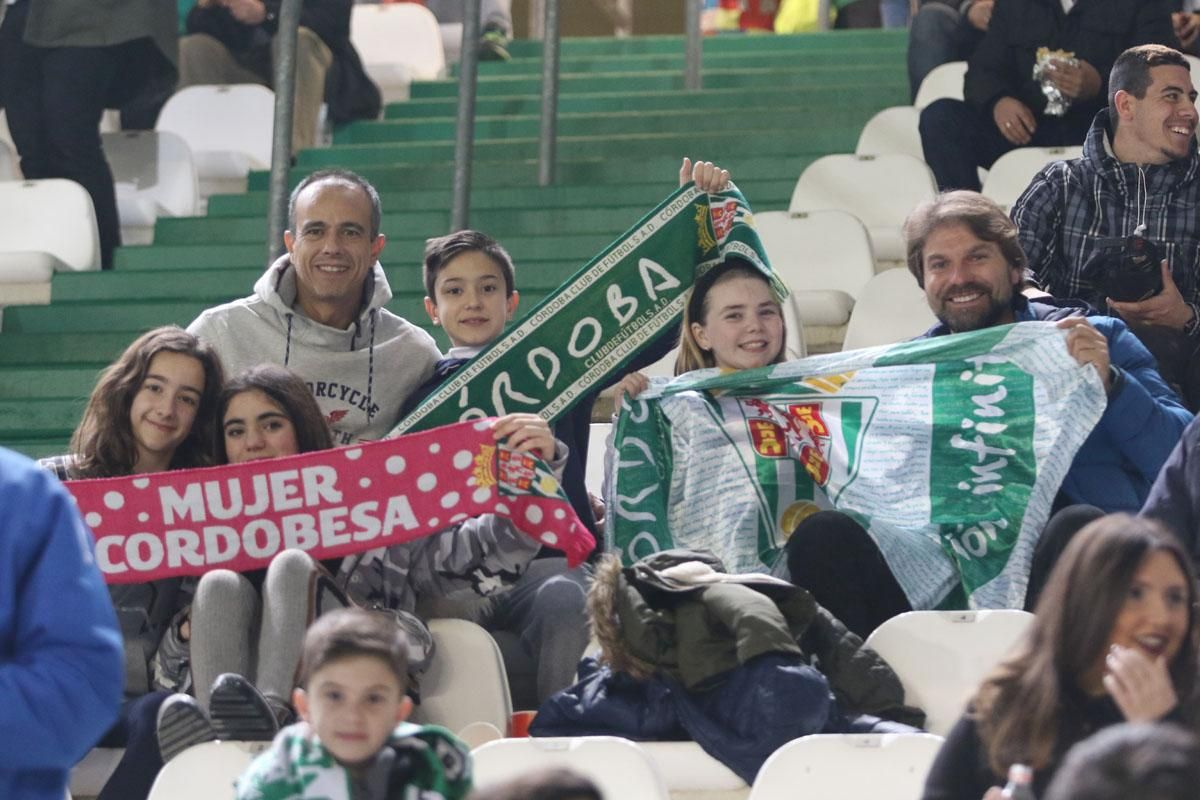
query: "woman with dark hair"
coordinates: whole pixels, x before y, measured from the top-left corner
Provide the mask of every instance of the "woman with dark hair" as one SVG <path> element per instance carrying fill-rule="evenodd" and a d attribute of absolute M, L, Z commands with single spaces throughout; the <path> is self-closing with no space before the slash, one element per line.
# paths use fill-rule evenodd
<path fill-rule="evenodd" d="M 195 697 L 177 693 L 162 707 L 157 732 L 165 761 L 190 745 L 211 739 L 269 740 L 293 714 L 290 701 L 307 626 L 322 613 L 354 604 L 392 609 L 411 640 L 410 667 L 416 673 L 426 668 L 433 639 L 414 613 L 418 598 L 469 588 L 486 595 L 520 576 L 540 546 L 536 540 L 517 531 L 508 520 L 485 514 L 428 537 L 319 564 L 304 550 L 288 549 L 275 556 L 265 571 L 242 574 L 227 570 L 211 570 L 200 579 L 189 614 L 181 613 L 169 636 L 182 654 L 189 650 Z M 295 373 L 275 365 L 258 365 L 234 377 L 219 398 L 221 433 L 215 448 L 231 464 L 295 455 L 331 447 L 331 436 L 318 406 L 306 384 Z M 494 430 L 519 451 L 550 450 L 556 454 L 552 465 L 560 474 L 566 453 L 555 441 L 546 422 L 536 415 L 512 414 L 500 419 Z"/>
<path fill-rule="evenodd" d="M 113 477 L 211 465 L 210 444 L 215 426 L 215 401 L 222 387 L 223 375 L 219 358 L 208 345 L 175 325 L 148 331 L 133 342 L 112 365 L 105 369 L 90 397 L 81 420 L 72 437 L 69 454 L 40 460 L 40 465 L 54 471 L 62 480 Z"/>
<path fill-rule="evenodd" d="M 177 617 L 162 651 L 190 664 L 195 699 L 177 694 L 164 709 L 158 736 L 166 761 L 182 747 L 205 738 L 210 720 L 217 738 L 269 739 L 291 712 L 289 704 L 305 629 L 319 613 L 350 604 L 332 580 L 339 562 L 317 564 L 304 550 L 290 549 L 277 554 L 267 569 L 243 574 L 223 569 L 208 571 L 199 580 L 192 605 Z M 220 428 L 214 447 L 219 463 L 235 464 L 331 448 L 332 437 L 314 397 L 300 376 L 283 367 L 266 364 L 245 370 L 230 381 L 218 397 Z"/>
<path fill-rule="evenodd" d="M 218 401 L 218 413 L 223 435 L 216 437 L 217 463 L 240 463 L 244 461 L 323 450 L 333 446 L 330 430 L 308 387 L 299 376 L 285 368 L 270 364 L 264 364 L 241 373 L 227 384 Z"/>
<path fill-rule="evenodd" d="M 1035 795 L 1043 793 L 1068 748 L 1097 730 L 1123 721 L 1142 722 L 1170 719 L 1195 730 L 1199 719 L 1196 686 L 1197 667 L 1196 578 L 1189 559 L 1172 535 L 1154 521 L 1118 513 L 1091 522 L 1074 537 L 1053 570 L 1038 603 L 1034 622 L 1016 650 L 984 681 L 963 717 L 952 729 L 931 770 L 923 797 L 927 800 L 998 798 L 1009 766 L 1019 763 L 1033 766 Z"/>
<path fill-rule="evenodd" d="M 115 477 L 210 465 L 217 397 L 224 381 L 221 364 L 213 349 L 178 326 L 153 329 L 137 338 L 100 377 L 71 440 L 71 453 L 41 460 L 40 464 L 64 480 Z M 108 587 L 122 629 L 126 668 L 125 699 L 118 724 L 99 742 L 102 747 L 125 747 L 125 754 L 100 793 L 100 800 L 135 800 L 146 797 L 162 764 L 155 736 L 155 716 L 167 693 L 161 690 L 177 689 L 178 675 L 152 670 L 170 621 L 181 603 L 181 578 Z"/>

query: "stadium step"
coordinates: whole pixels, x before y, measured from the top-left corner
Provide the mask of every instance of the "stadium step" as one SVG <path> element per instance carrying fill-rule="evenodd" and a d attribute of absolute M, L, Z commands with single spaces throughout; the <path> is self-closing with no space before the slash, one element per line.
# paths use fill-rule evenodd
<path fill-rule="evenodd" d="M 528 311 L 672 190 L 682 155 L 710 159 L 731 169 L 740 187 L 758 211 L 786 208 L 799 173 L 821 154 L 852 151 L 862 125 L 880 108 L 908 103 L 903 31 L 842 31 L 798 36 L 727 36 L 704 40 L 703 90 L 682 90 L 684 40 L 677 36 L 562 40 L 557 185 L 538 187 L 537 138 L 540 116 L 540 42 L 512 42 L 512 62 L 480 65 L 470 224 L 496 236 L 515 257 L 522 309 Z M 0 443 L 37 457 L 63 452 L 97 376 L 140 331 L 163 323 L 187 324 L 205 307 L 248 294 L 266 264 L 267 172 L 252 173 L 246 195 L 211 197 L 207 217 L 161 220 L 154 245 L 118 248 L 112 272 L 56 274 L 49 307 L 6 307 L 0 337 Z M 381 190 L 388 244 L 381 258 L 396 296 L 388 307 L 431 332 L 444 349 L 448 344 L 424 313 L 420 268 L 425 239 L 448 230 L 457 86 L 453 79 L 414 84 L 411 101 L 389 105 L 382 122 L 353 124 L 338 133 L 335 147 L 301 153 L 289 177 L 293 186 L 315 167 L 334 166 L 358 169 Z"/>
<path fill-rule="evenodd" d="M 475 187 L 471 195 L 471 207 L 473 211 L 501 209 L 592 208 L 630 207 L 647 210 L 665 198 L 671 188 L 671 177 L 665 174 L 663 179 L 648 183 L 628 183 L 616 188 L 610 185 L 520 186 L 485 188 Z M 381 191 L 381 205 L 391 214 L 407 211 L 450 207 L 453 192 L 447 187 L 401 191 Z M 734 177 L 741 191 L 752 200 L 755 208 L 786 205 L 795 187 L 796 178 L 748 179 L 740 175 Z M 261 216 L 267 207 L 269 194 L 262 191 L 250 191 L 240 195 L 217 195 L 209 198 L 208 217 Z M 679 164 L 674 158 L 672 162 L 677 172 Z"/>

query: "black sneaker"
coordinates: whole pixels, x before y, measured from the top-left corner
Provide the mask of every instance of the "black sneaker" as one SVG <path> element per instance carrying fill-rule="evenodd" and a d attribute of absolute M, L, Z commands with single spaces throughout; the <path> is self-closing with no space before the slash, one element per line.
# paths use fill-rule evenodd
<path fill-rule="evenodd" d="M 485 61 L 511 61 L 511 56 L 507 48 L 509 39 L 501 28 L 489 26 L 484 29 L 479 45 L 479 59 Z"/>
<path fill-rule="evenodd" d="M 209 705 L 209 715 L 217 737 L 222 740 L 247 741 L 270 741 L 279 730 L 275 715 L 266 699 L 248 680 L 238 674 L 226 673 L 218 676 L 213 685 Z"/>
<path fill-rule="evenodd" d="M 157 736 L 163 763 L 167 763 L 176 755 L 194 745 L 214 740 L 218 738 L 214 727 L 194 698 L 189 695 L 178 693 L 170 696 L 160 706 L 157 716 Z"/>

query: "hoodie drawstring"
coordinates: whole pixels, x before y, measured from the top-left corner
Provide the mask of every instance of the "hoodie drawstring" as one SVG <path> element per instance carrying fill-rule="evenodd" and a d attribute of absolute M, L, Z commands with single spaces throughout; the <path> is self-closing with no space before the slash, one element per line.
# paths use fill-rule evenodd
<path fill-rule="evenodd" d="M 287 331 L 285 343 L 285 354 L 283 364 L 284 368 L 288 367 L 290 356 L 290 348 L 292 335 L 294 314 L 286 314 L 287 322 Z"/>
<path fill-rule="evenodd" d="M 367 396 L 367 407 L 366 411 L 369 423 L 374 416 L 373 411 L 372 395 L 373 393 L 373 366 L 374 346 L 376 329 L 377 309 L 370 310 L 370 334 L 368 352 L 368 373 Z"/>
<path fill-rule="evenodd" d="M 1137 211 L 1136 222 L 1137 223 L 1134 234 L 1140 236 L 1145 236 L 1146 228 L 1146 217 L 1148 201 L 1148 190 L 1146 178 L 1144 170 L 1140 164 L 1137 165 L 1138 173 L 1138 180 L 1136 196 Z"/>

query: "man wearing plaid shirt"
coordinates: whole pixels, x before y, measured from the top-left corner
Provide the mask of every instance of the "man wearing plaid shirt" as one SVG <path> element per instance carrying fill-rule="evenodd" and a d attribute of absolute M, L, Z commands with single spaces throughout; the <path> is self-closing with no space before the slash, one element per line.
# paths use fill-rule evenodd
<path fill-rule="evenodd" d="M 1143 45 L 1126 50 L 1115 62 L 1109 81 L 1109 106 L 1098 113 L 1087 136 L 1082 158 L 1055 162 L 1041 169 L 1014 206 L 1011 215 L 1020 232 L 1020 242 L 1029 259 L 1027 278 L 1054 296 L 1080 298 L 1122 317 L 1162 362 L 1190 361 L 1200 339 L 1200 163 L 1195 138 L 1197 112 L 1188 63 L 1180 52 L 1160 45 Z M 1140 302 L 1118 302 L 1105 297 L 1097 267 L 1088 263 L 1107 239 L 1126 237 L 1137 232 L 1154 242 L 1162 253 L 1162 292 Z M 1197 398 L 1182 373 L 1178 377 L 1191 405 Z M 1173 371 L 1171 363 L 1162 363 L 1164 374 Z"/>

